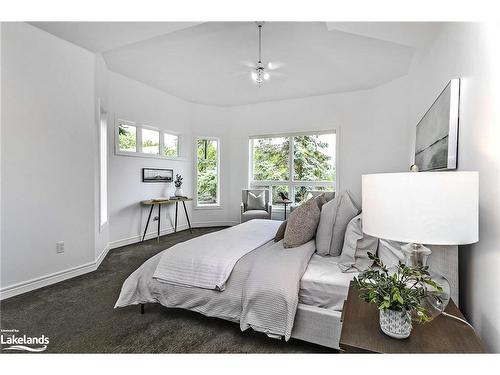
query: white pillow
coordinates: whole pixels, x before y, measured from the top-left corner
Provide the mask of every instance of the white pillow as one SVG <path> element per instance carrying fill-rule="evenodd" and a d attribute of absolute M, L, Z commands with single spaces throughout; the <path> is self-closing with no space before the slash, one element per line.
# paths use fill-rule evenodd
<path fill-rule="evenodd" d="M 338 265 L 342 272 L 361 272 L 367 269 L 372 265 L 373 261 L 369 259 L 368 252 L 376 254 L 379 242 L 377 238 L 364 234 L 362 230 L 362 215 L 360 214 L 351 220 L 348 225 L 346 231 L 342 251 Z"/>
<path fill-rule="evenodd" d="M 261 192 L 261 193 L 257 195 L 251 192 L 248 192 L 247 205 L 247 210 L 266 210 L 265 201 L 265 192 Z"/>
<path fill-rule="evenodd" d="M 315 238 L 316 244 L 316 250 L 318 254 L 323 256 L 329 254 L 330 250 L 333 233 L 333 229 L 337 212 L 338 206 L 340 200 L 339 198 L 335 198 L 324 204 L 321 209 L 320 219 L 317 230 Z"/>

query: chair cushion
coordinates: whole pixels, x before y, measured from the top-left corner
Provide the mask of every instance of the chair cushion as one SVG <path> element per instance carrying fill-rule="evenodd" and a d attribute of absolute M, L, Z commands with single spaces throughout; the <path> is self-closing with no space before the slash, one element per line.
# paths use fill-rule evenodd
<path fill-rule="evenodd" d="M 248 210 L 243 213 L 242 214 L 242 218 L 246 221 L 253 219 L 270 219 L 270 215 L 267 211 L 263 210 Z"/>
<path fill-rule="evenodd" d="M 247 210 L 266 210 L 265 196 L 265 192 L 262 192 L 255 194 L 252 192 L 248 192 L 247 205 Z"/>
<path fill-rule="evenodd" d="M 287 222 L 283 243 L 284 248 L 291 248 L 299 246 L 306 243 L 313 238 L 314 238 L 319 221 L 320 215 L 320 210 L 315 199 L 311 199 L 301 205 L 291 213 Z"/>

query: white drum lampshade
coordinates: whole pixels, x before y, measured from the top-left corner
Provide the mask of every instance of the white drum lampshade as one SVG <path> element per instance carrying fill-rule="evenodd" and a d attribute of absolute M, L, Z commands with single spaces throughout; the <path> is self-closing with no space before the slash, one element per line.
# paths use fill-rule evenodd
<path fill-rule="evenodd" d="M 435 245 L 457 245 L 473 243 L 478 241 L 478 199 L 479 179 L 478 172 L 411 172 L 407 173 L 391 173 L 362 175 L 362 197 L 363 231 L 367 234 L 375 237 L 409 243 Z"/>

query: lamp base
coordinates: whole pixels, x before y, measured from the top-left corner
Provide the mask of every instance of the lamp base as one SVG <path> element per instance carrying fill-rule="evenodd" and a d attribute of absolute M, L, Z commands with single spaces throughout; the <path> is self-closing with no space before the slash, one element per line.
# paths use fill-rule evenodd
<path fill-rule="evenodd" d="M 403 252 L 405 257 L 405 264 L 408 266 L 426 266 L 428 258 L 431 255 L 432 251 L 428 248 L 421 244 L 409 243 L 407 245 L 401 246 Z"/>
<path fill-rule="evenodd" d="M 451 291 L 450 285 L 447 279 L 443 276 L 430 270 L 428 271 L 433 281 L 434 281 L 443 289 L 439 293 L 435 288 L 426 284 L 426 288 L 434 292 L 436 296 L 434 297 L 429 296 L 423 299 L 421 304 L 426 309 L 430 319 L 431 320 L 443 312 L 449 302 Z M 421 266 L 427 266 L 428 257 L 433 253 L 430 249 L 420 244 L 410 243 L 401 247 L 405 257 L 405 264 L 412 267 Z"/>

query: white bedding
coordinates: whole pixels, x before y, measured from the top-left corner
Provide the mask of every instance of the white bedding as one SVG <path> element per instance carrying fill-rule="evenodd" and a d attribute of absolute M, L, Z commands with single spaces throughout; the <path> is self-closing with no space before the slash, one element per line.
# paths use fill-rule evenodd
<path fill-rule="evenodd" d="M 255 219 L 245 223 L 189 240 L 175 245 L 164 252 L 153 275 L 153 278 L 170 284 L 223 291 L 226 283 L 236 263 L 242 257 L 273 239 L 281 222 L 270 220 Z"/>
<path fill-rule="evenodd" d="M 340 257 L 320 256 L 314 253 L 305 272 L 300 282 L 299 299 L 299 303 L 307 305 L 330 309 L 338 311 L 342 310 L 344 301 L 347 297 L 350 281 L 360 273 L 342 273 L 338 266 Z"/>

